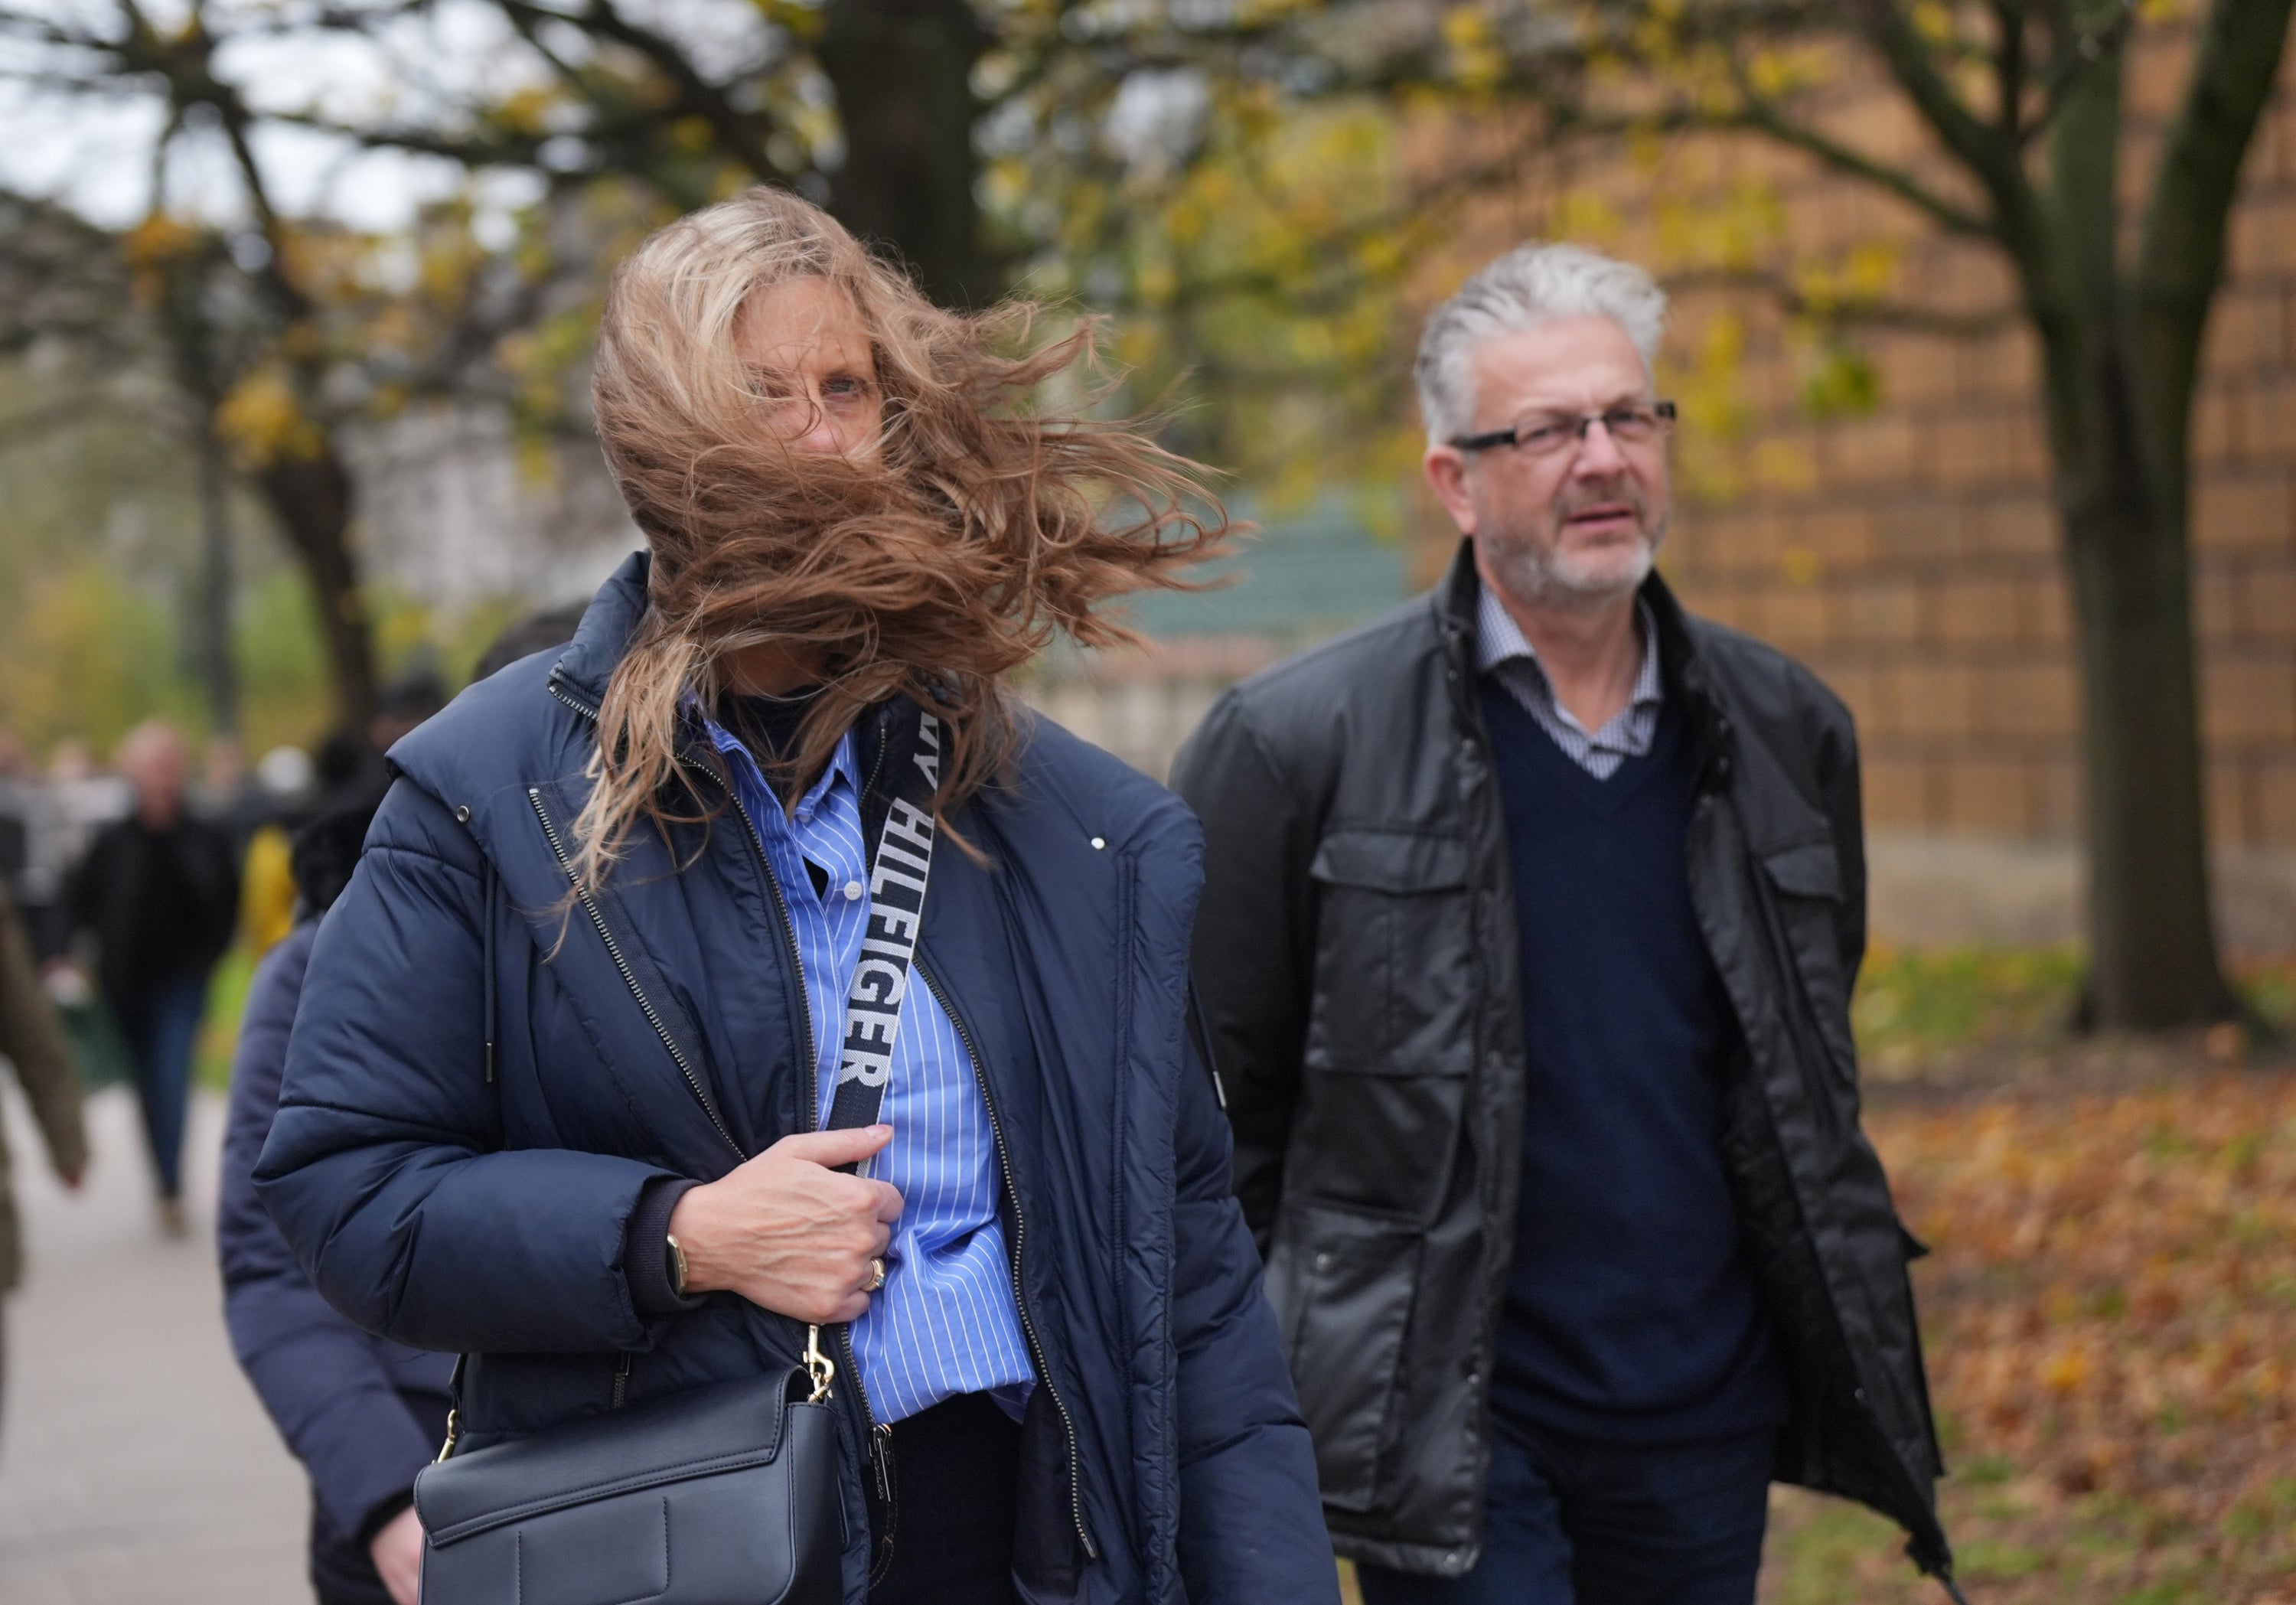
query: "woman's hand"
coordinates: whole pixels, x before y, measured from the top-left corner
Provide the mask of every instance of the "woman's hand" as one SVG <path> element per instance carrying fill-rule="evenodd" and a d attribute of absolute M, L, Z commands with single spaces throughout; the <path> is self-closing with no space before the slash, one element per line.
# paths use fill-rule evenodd
<path fill-rule="evenodd" d="M 394 1605 L 417 1605 L 424 1535 L 416 1511 L 411 1505 L 403 1510 L 377 1533 L 370 1544 L 370 1557 Z"/>
<path fill-rule="evenodd" d="M 874 1269 L 870 1261 L 884 1255 L 904 1203 L 898 1191 L 888 1183 L 839 1173 L 834 1167 L 873 1156 L 891 1140 L 890 1126 L 790 1134 L 718 1181 L 690 1189 L 677 1200 L 668 1226 L 685 1255 L 686 1292 L 730 1290 L 764 1308 L 813 1324 L 850 1322 L 865 1312 Z"/>

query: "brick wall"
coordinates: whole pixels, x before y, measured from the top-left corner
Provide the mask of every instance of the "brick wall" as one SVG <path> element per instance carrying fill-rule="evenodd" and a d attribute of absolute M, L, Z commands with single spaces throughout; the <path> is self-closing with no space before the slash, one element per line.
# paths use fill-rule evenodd
<path fill-rule="evenodd" d="M 2037 352 L 2021 329 L 1957 340 L 1898 332 L 1864 337 L 1880 379 L 1880 403 L 1865 414 L 1815 418 L 1800 397 L 1813 358 L 1771 307 L 1747 291 L 1708 290 L 1682 294 L 1669 343 L 1677 376 L 1704 362 L 1722 318 L 1739 326 L 1732 429 L 1693 417 L 1677 446 L 1686 479 L 1709 480 L 1708 495 L 1686 496 L 1664 563 L 1693 606 L 1801 655 L 1847 698 L 1864 731 L 1869 822 L 1876 830 L 2039 842 L 2070 841 L 2079 831 L 2078 688 L 2036 391 Z M 2212 323 L 2196 422 L 2194 528 L 2210 807 L 2219 845 L 2296 849 L 2296 63 L 2292 63 L 2251 152 L 2232 232 L 2229 279 Z M 1664 184 L 1627 158 L 1542 177 L 1531 205 L 1518 197 L 1482 244 L 1555 228 L 1593 193 L 1611 222 L 1600 242 L 1646 262 L 1666 260 L 1667 211 L 1755 181 L 1774 189 L 1798 250 L 1824 251 L 1885 237 L 1899 242 L 1898 289 L 1969 313 L 2009 304 L 2007 277 L 1987 248 L 1942 242 L 1891 204 L 1775 149 L 1707 141 L 1669 150 Z M 2129 194 L 2134 198 L 2184 73 L 2186 40 L 2161 29 L 2141 33 L 2132 61 Z M 1879 151 L 1920 152 L 1920 136 L 1891 95 L 1848 84 L 1835 99 L 1834 126 Z"/>

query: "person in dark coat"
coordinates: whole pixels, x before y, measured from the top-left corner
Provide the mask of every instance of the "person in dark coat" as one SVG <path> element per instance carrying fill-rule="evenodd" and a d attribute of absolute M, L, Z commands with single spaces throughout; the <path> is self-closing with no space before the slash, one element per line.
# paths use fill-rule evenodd
<path fill-rule="evenodd" d="M 4 888 L 0 889 L 0 1047 L 20 1084 L 57 1178 L 74 1192 L 82 1186 L 88 1158 L 80 1088 L 65 1033 L 41 984 L 29 938 Z M 4 1397 L 6 1301 L 23 1278 L 24 1253 L 11 1174 L 11 1156 L 4 1128 L 0 1130 L 0 1397 Z"/>
<path fill-rule="evenodd" d="M 1193 471 L 1125 427 L 1037 416 L 1021 402 L 1086 354 L 1083 339 L 1020 355 L 1025 313 L 947 314 L 803 200 L 760 188 L 670 225 L 621 266 L 606 299 L 593 382 L 600 436 L 647 545 L 599 592 L 570 643 L 496 672 L 391 750 L 397 773 L 356 875 L 316 938 L 258 1191 L 320 1292 L 364 1327 L 403 1342 L 470 1354 L 458 1443 L 479 1447 L 637 1402 L 793 1373 L 816 1337 L 834 1363 L 847 1605 L 1089 1601 L 1103 1605 L 1335 1605 L 1337 1583 L 1303 1429 L 1229 1171 L 1215 1077 L 1190 1037 L 1187 938 L 1200 880 L 1197 826 L 1169 792 L 1010 701 L 999 683 L 1059 625 L 1088 644 L 1114 639 L 1095 602 L 1167 578 L 1210 544 Z M 838 1092 L 873 1084 L 846 1007 L 874 985 L 860 942 L 901 921 L 918 932 L 873 1123 L 846 1123 Z M 921 913 L 899 913 L 898 853 L 870 859 L 888 820 L 941 822 Z M 934 788 L 912 812 L 907 776 Z"/>
<path fill-rule="evenodd" d="M 182 1234 L 181 1151 L 193 1057 L 210 973 L 232 940 L 237 918 L 239 879 L 234 845 L 227 831 L 189 812 L 185 802 L 190 752 L 179 732 L 153 720 L 131 732 L 119 749 L 119 767 L 134 790 L 135 811 L 100 832 L 72 875 L 66 900 L 70 932 L 94 935 L 98 990 L 117 1018 L 129 1046 L 158 1192 L 160 1224 L 170 1236 Z"/>
<path fill-rule="evenodd" d="M 274 1120 L 290 1035 L 321 917 L 348 883 L 382 791 L 377 787 L 363 797 L 342 796 L 299 831 L 293 848 L 293 876 L 300 897 L 299 921 L 262 960 L 250 986 L 234 1064 L 220 1177 L 217 1238 L 224 1286 L 224 1311 L 235 1356 L 310 1481 L 309 1576 L 320 1605 L 416 1605 L 422 1535 L 411 1504 L 414 1476 L 434 1459 L 445 1430 L 452 1358 L 363 1332 L 326 1304 L 311 1284 L 257 1198 L 251 1173 Z"/>
<path fill-rule="evenodd" d="M 1849 1000 L 1866 937 L 1856 733 L 1846 708 L 1805 668 L 1770 648 L 1685 613 L 1652 567 L 1669 518 L 1670 407 L 1652 389 L 1665 295 L 1642 270 L 1572 246 L 1524 247 L 1491 264 L 1430 317 L 1418 363 L 1428 480 L 1466 538 L 1436 592 L 1225 692 L 1175 763 L 1175 785 L 1204 821 L 1209 873 L 1195 958 L 1237 1141 L 1237 1187 L 1263 1247 L 1339 1549 L 1357 1559 L 1368 1605 L 1751 1605 L 1773 1477 L 1865 1501 L 1906 1527 L 1914 1560 L 1953 1586 L 1932 1486 L 1941 1473 L 1906 1264 L 1915 1252 L 1859 1119 Z"/>

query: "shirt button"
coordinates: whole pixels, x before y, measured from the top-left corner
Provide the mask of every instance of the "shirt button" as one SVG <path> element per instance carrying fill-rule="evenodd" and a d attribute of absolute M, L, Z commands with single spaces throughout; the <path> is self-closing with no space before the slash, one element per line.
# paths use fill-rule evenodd
<path fill-rule="evenodd" d="M 861 882 L 857 880 L 848 881 L 843 888 L 843 895 L 849 901 L 859 899 L 865 891 Z"/>

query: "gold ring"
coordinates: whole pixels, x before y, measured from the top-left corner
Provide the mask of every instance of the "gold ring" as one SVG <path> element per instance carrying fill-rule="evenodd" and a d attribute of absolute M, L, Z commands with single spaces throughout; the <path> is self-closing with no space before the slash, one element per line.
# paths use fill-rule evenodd
<path fill-rule="evenodd" d="M 885 1260 L 882 1257 L 873 1257 L 870 1262 L 872 1272 L 872 1279 L 865 1291 L 874 1293 L 885 1286 L 888 1273 Z"/>

